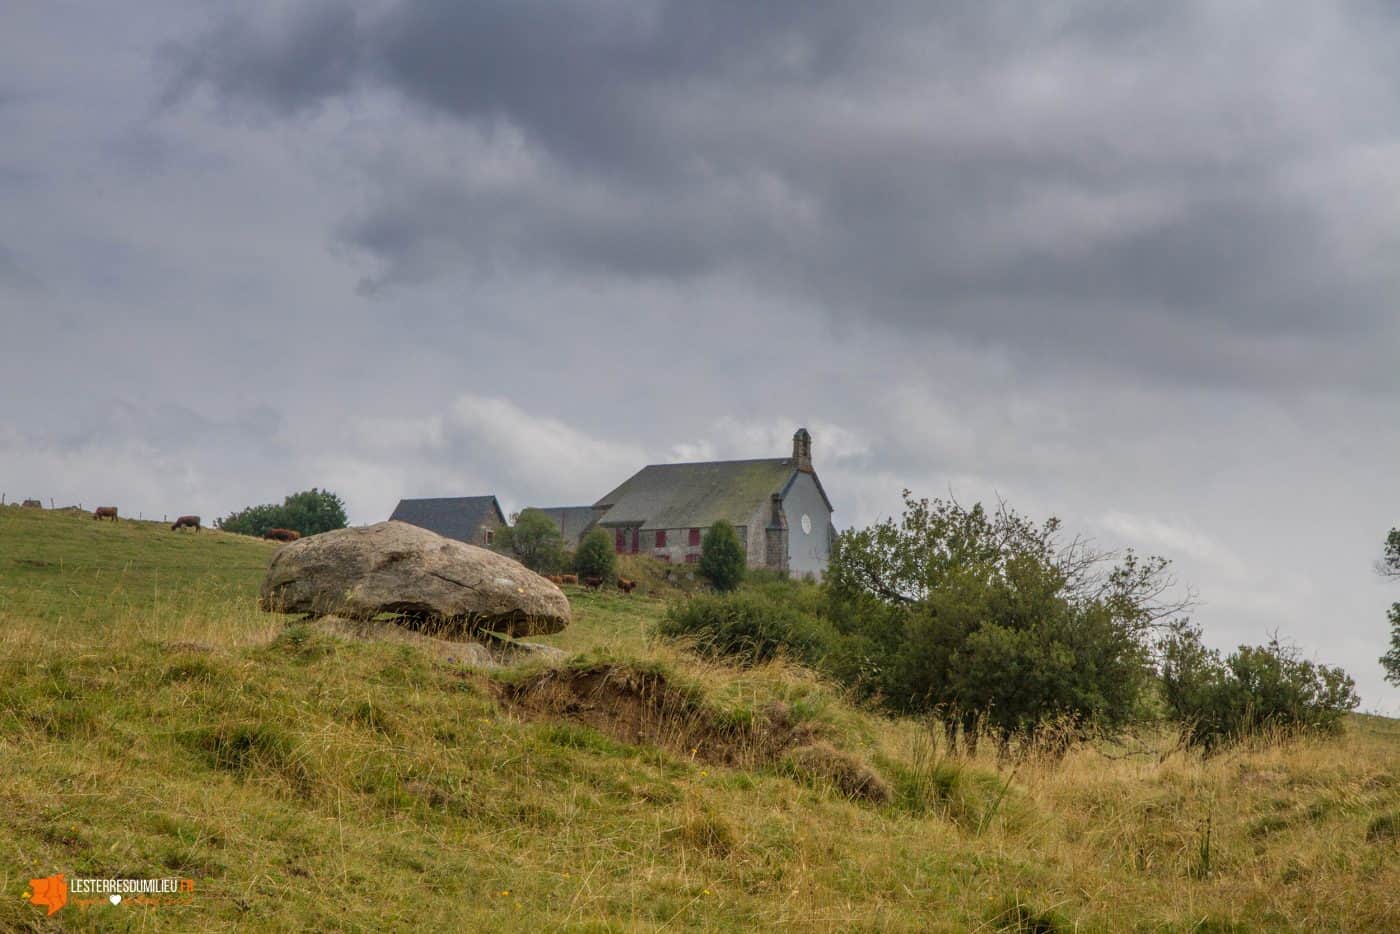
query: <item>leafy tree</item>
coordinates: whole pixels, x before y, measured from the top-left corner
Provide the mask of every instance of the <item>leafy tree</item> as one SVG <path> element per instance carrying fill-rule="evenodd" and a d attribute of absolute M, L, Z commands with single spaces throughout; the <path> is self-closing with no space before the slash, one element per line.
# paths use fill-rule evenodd
<path fill-rule="evenodd" d="M 700 575 L 718 591 L 733 591 L 742 581 L 746 571 L 746 553 L 733 526 L 725 520 L 717 520 L 707 531 L 702 541 L 699 567 Z"/>
<path fill-rule="evenodd" d="M 252 536 L 261 537 L 268 529 L 282 527 L 282 507 L 272 504 L 264 504 L 244 508 L 216 521 L 215 526 L 225 531 Z"/>
<path fill-rule="evenodd" d="M 986 725 L 1004 739 L 1057 722 L 1075 732 L 1118 729 L 1136 716 L 1141 689 L 1150 676 L 1149 636 L 1166 618 L 1185 609 L 1191 598 L 1167 599 L 1173 584 L 1164 559 L 1098 552 L 1080 539 L 1061 541 L 1059 521 L 1053 518 L 1038 525 L 999 504 L 994 511 L 950 501 L 916 499 L 906 490 L 904 516 L 838 536 L 827 574 L 831 621 L 842 635 L 840 649 L 828 663 L 836 675 L 899 713 L 935 713 L 950 730 Z"/>
<path fill-rule="evenodd" d="M 562 560 L 564 548 L 561 535 L 558 528 L 548 515 L 537 509 L 525 509 L 514 517 L 514 525 L 497 530 L 493 546 L 497 550 L 514 558 L 531 570 L 543 574 L 556 572 Z"/>
<path fill-rule="evenodd" d="M 574 555 L 574 568 L 581 577 L 594 577 L 610 581 L 616 574 L 616 556 L 613 542 L 607 531 L 601 528 L 595 528 L 584 536 Z"/>
<path fill-rule="evenodd" d="M 1393 603 L 1388 612 L 1388 617 L 1391 629 L 1389 650 L 1379 660 L 1385 672 L 1385 679 L 1392 684 L 1400 685 L 1400 603 Z M 1383 550 L 1383 556 L 1377 565 L 1377 571 L 1388 578 L 1400 578 L 1400 529 L 1392 529 L 1388 533 Z"/>
<path fill-rule="evenodd" d="M 285 497 L 282 505 L 266 504 L 248 507 L 216 521 L 216 526 L 226 531 L 261 537 L 271 528 L 293 529 L 305 536 L 346 527 L 347 519 L 343 502 L 339 496 L 327 490 L 313 489 L 291 494 Z"/>
<path fill-rule="evenodd" d="M 1276 637 L 1262 647 L 1242 646 L 1223 661 L 1219 653 L 1203 646 L 1199 629 L 1183 622 L 1173 626 L 1162 646 L 1162 681 L 1169 710 L 1184 726 L 1188 743 L 1209 751 L 1270 729 L 1288 734 L 1304 731 L 1332 732 L 1338 728 L 1345 714 L 1359 703 L 1352 680 L 1342 669 L 1302 660 L 1295 649 L 1282 645 Z"/>
<path fill-rule="evenodd" d="M 339 496 L 328 490 L 313 489 L 286 496 L 282 508 L 283 528 L 295 529 L 305 536 L 347 527 L 347 517 L 343 502 Z"/>

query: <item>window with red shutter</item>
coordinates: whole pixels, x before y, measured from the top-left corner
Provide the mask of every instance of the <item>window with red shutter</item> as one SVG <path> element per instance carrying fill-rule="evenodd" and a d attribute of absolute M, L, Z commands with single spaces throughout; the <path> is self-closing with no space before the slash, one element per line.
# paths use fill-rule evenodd
<path fill-rule="evenodd" d="M 666 538 L 666 530 L 657 530 L 655 534 L 655 547 L 660 548 L 665 548 L 667 543 Z"/>
<path fill-rule="evenodd" d="M 700 555 L 693 553 L 691 553 L 686 555 L 685 559 L 686 563 L 691 564 L 698 563 Z"/>
<path fill-rule="evenodd" d="M 691 528 L 689 532 L 689 546 L 699 546 L 701 543 L 701 529 L 697 528 Z"/>

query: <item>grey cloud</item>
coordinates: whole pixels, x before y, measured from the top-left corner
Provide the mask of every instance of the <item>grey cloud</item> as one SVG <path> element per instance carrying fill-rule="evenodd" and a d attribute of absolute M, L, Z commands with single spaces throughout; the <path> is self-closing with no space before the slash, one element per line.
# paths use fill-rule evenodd
<path fill-rule="evenodd" d="M 241 18 L 184 47 L 178 88 L 207 83 L 223 98 L 292 113 L 361 88 L 391 89 L 421 107 L 482 131 L 486 146 L 518 129 L 521 157 L 542 171 L 514 186 L 483 186 L 424 168 L 409 154 L 365 168 L 370 201 L 339 228 L 344 241 L 378 261 L 369 288 L 434 279 L 465 265 L 505 272 L 544 265 L 576 274 L 682 282 L 717 275 L 737 277 L 835 315 L 1109 366 L 1191 381 L 1376 382 L 1384 356 L 1343 359 L 1319 343 L 1317 365 L 1281 372 L 1286 356 L 1256 367 L 1239 363 L 1283 340 L 1341 326 L 1394 348 L 1385 291 L 1355 271 L 1327 240 L 1328 206 L 1286 184 L 1282 170 L 1316 157 L 1335 124 L 1360 121 L 1334 93 L 1362 84 L 1400 113 L 1395 94 L 1373 90 L 1386 76 L 1344 66 L 1338 74 L 1290 74 L 1289 61 L 1313 51 L 1306 25 L 1275 21 L 1238 54 L 1202 24 L 1221 8 L 1204 3 L 1143 12 L 1098 3 L 1011 14 L 989 7 L 911 5 L 655 3 L 440 3 L 391 5 L 375 17 L 326 3 L 291 20 Z M 1371 15 L 1335 25 L 1360 57 L 1395 30 L 1393 19 Z M 1314 81 L 1310 100 L 1295 100 L 1302 80 Z M 1143 337 L 1165 335 L 1144 355 Z"/>

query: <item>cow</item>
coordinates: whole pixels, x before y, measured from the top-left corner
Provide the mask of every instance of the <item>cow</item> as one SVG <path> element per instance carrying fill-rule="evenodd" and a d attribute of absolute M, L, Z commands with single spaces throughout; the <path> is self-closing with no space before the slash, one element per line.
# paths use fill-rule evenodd
<path fill-rule="evenodd" d="M 579 581 L 578 575 L 574 574 L 565 574 L 560 575 L 562 584 L 578 585 Z"/>
<path fill-rule="evenodd" d="M 561 575 L 546 575 L 545 579 L 557 586 L 562 585 L 563 580 Z"/>
<path fill-rule="evenodd" d="M 95 520 L 100 520 L 106 518 L 110 518 L 114 522 L 118 520 L 118 508 L 114 506 L 102 506 L 95 509 L 92 518 Z"/>
<path fill-rule="evenodd" d="M 617 585 L 618 589 L 625 593 L 629 594 L 634 590 L 637 585 L 637 581 L 624 578 L 619 576 L 617 580 Z"/>
<path fill-rule="evenodd" d="M 295 530 L 278 528 L 267 529 L 262 538 L 284 542 L 292 542 L 297 540 L 301 537 L 301 533 Z"/>
<path fill-rule="evenodd" d="M 201 517 L 194 515 L 185 515 L 178 517 L 171 527 L 172 531 L 182 528 L 192 528 L 198 533 L 201 528 Z"/>
<path fill-rule="evenodd" d="M 604 582 L 603 577 L 589 576 L 584 576 L 582 580 L 583 585 L 590 589 L 597 590 L 601 588 Z"/>
<path fill-rule="evenodd" d="M 42 508 L 42 504 L 41 500 L 35 499 L 25 499 L 22 504 L 23 507 L 30 508 Z"/>

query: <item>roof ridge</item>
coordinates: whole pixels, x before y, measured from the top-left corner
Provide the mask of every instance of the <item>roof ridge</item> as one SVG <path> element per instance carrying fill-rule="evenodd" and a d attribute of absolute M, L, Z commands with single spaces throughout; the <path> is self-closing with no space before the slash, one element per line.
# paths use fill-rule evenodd
<path fill-rule="evenodd" d="M 792 461 L 791 457 L 771 457 L 767 458 L 746 458 L 721 460 L 699 461 L 672 462 L 649 464 L 645 465 L 643 469 L 655 467 L 701 466 L 719 464 L 783 463 Z"/>

